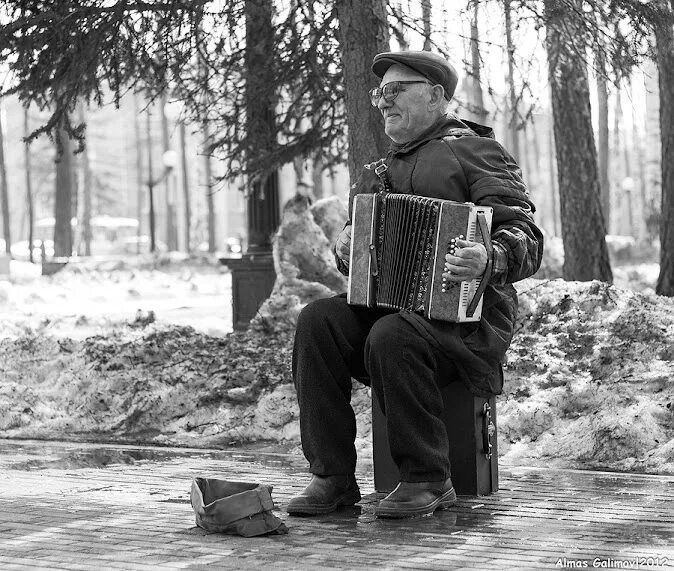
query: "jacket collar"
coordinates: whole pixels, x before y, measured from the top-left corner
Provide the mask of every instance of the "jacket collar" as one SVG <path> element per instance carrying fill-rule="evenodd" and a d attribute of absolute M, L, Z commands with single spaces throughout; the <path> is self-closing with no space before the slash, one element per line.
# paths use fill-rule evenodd
<path fill-rule="evenodd" d="M 494 138 L 494 133 L 492 128 L 465 120 L 461 120 L 452 114 L 448 114 L 440 119 L 425 131 L 415 140 L 400 144 L 392 142 L 389 153 L 393 155 L 409 153 L 428 141 L 443 137 L 449 134 L 450 130 L 459 129 L 470 131 L 475 136 L 480 136 Z"/>

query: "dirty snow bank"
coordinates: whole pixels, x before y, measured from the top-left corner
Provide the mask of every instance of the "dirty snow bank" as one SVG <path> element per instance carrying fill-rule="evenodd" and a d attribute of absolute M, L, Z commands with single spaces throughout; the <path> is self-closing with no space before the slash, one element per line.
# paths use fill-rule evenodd
<path fill-rule="evenodd" d="M 223 446 L 265 440 L 299 453 L 298 412 L 290 374 L 292 328 L 266 327 L 264 320 L 255 330 L 227 334 L 170 323 L 161 307 L 150 311 L 146 297 L 176 297 L 172 317 L 190 322 L 190 315 L 206 317 L 230 302 L 222 298 L 221 276 L 214 271 L 208 283 L 202 270 L 184 269 L 168 272 L 134 269 L 127 274 L 99 269 L 78 276 L 66 273 L 23 291 L 27 284 L 8 284 L 0 303 L 4 326 L 0 331 L 0 437 L 131 442 L 187 446 Z M 520 319 L 506 369 L 506 392 L 498 398 L 499 452 L 504 464 L 537 464 L 674 473 L 674 300 L 647 293 L 640 293 L 597 282 L 582 283 L 553 280 L 528 280 L 516 285 L 520 294 Z M 358 449 L 367 456 L 370 449 L 369 391 L 360 386 L 353 392 L 359 430 Z M 74 295 L 82 304 L 99 295 L 98 318 L 69 305 Z M 34 294 L 44 299 L 42 311 L 22 310 L 21 303 Z M 110 319 L 125 299 L 136 311 Z M 188 294 L 205 296 L 190 311 Z M 132 294 L 129 280 L 137 282 Z M 63 304 L 61 316 L 53 314 Z M 186 314 L 175 313 L 184 305 Z"/>
<path fill-rule="evenodd" d="M 619 289 L 600 282 L 589 283 L 527 280 L 517 285 L 520 295 L 519 330 L 509 352 L 505 392 L 498 407 L 500 452 L 509 463 L 527 464 L 557 460 L 586 467 L 674 473 L 674 299 Z"/>
<path fill-rule="evenodd" d="M 199 333 L 189 327 L 156 325 L 146 316 L 127 325 L 81 341 L 37 335 L 0 339 L 0 364 L 2 375 L 0 386 L 0 437 L 85 439 L 206 446 L 223 445 L 265 437 L 276 440 L 295 439 L 297 435 L 291 426 L 294 392 L 289 384 L 290 346 L 288 338 L 272 338 L 246 333 L 236 333 L 220 338 Z"/>

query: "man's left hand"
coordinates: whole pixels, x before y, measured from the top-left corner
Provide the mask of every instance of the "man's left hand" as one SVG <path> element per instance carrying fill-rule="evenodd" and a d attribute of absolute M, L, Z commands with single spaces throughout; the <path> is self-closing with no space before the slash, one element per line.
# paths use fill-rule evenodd
<path fill-rule="evenodd" d="M 482 243 L 474 242 L 456 238 L 455 243 L 455 249 L 454 254 L 447 254 L 445 257 L 445 263 L 443 277 L 449 281 L 455 282 L 468 281 L 482 277 L 487 267 L 488 257 L 486 249 Z"/>

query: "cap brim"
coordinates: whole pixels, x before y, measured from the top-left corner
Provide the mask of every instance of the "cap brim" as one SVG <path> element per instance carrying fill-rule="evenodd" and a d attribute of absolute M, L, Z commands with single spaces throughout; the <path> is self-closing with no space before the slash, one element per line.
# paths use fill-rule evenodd
<path fill-rule="evenodd" d="M 387 57 L 382 57 L 373 62 L 372 67 L 372 71 L 380 78 L 384 77 L 383 76 L 390 67 L 396 63 L 405 65 L 409 67 L 408 65 L 395 59 Z"/>

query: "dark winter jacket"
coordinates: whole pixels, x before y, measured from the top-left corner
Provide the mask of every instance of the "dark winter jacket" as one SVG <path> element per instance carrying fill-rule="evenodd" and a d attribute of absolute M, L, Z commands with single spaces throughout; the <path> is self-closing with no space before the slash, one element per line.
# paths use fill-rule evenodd
<path fill-rule="evenodd" d="M 403 310 L 401 314 L 430 342 L 444 350 L 457 366 L 463 381 L 474 394 L 486 396 L 502 392 L 502 379 L 498 369 L 512 340 L 517 312 L 517 295 L 511 284 L 534 274 L 540 266 L 543 249 L 543 236 L 531 217 L 535 209 L 529 197 L 518 166 L 513 158 L 494 138 L 490 128 L 447 116 L 414 141 L 401 145 L 394 144 L 386 158 L 393 193 L 407 193 L 457 201 L 467 201 L 493 208 L 492 237 L 494 248 L 493 270 L 484 297 L 481 322 L 461 324 L 430 320 L 418 314 Z M 354 195 L 361 193 L 371 193 L 381 190 L 381 181 L 371 169 L 364 169 L 361 176 L 351 189 L 348 209 L 351 214 Z M 344 275 L 349 272 L 339 259 L 338 266 Z"/>

